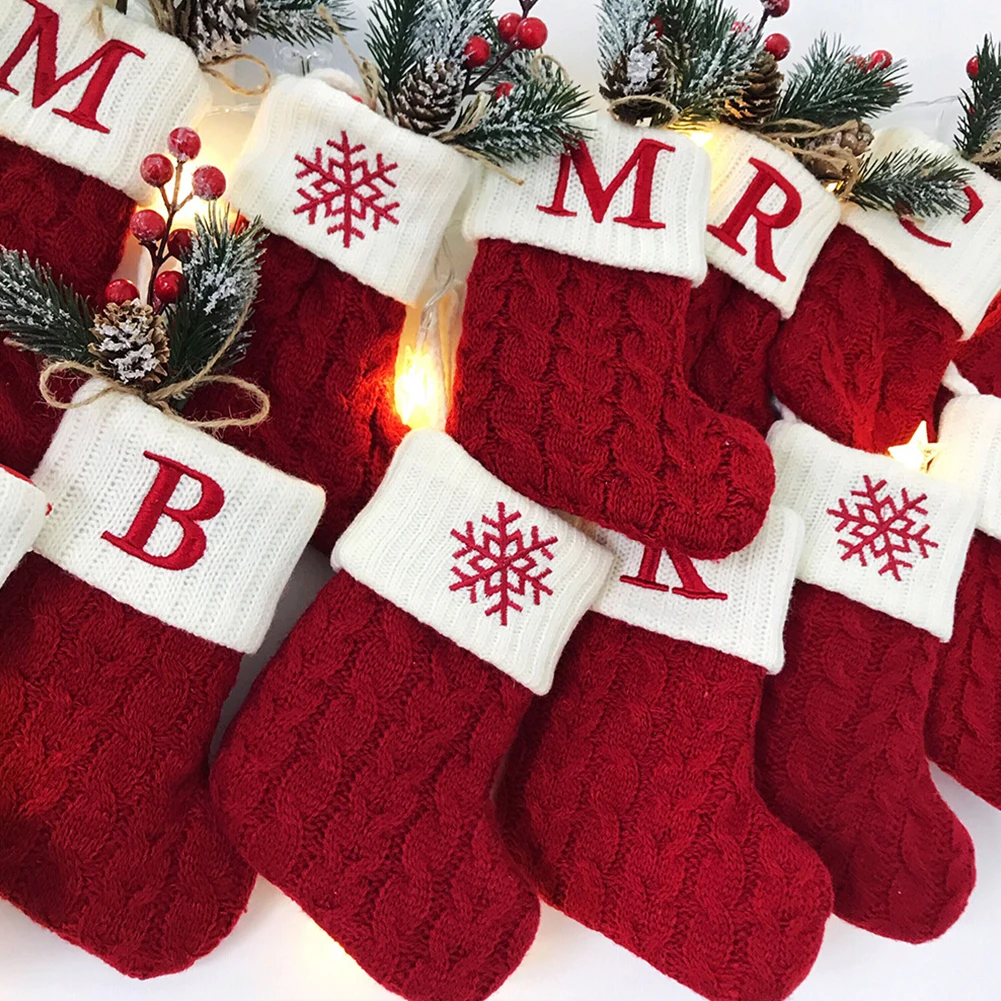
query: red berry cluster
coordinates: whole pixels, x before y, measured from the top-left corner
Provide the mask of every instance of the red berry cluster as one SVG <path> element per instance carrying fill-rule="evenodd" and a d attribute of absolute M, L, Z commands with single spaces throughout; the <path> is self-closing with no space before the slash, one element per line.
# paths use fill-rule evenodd
<path fill-rule="evenodd" d="M 152 262 L 152 274 L 147 301 L 159 310 L 179 299 L 185 288 L 184 278 L 179 270 L 160 271 L 170 257 L 181 262 L 192 246 L 193 234 L 190 229 L 172 229 L 176 214 L 194 197 L 209 202 L 218 200 L 226 191 L 226 179 L 222 171 L 213 166 L 206 165 L 195 170 L 192 176 L 192 193 L 180 200 L 181 180 L 185 164 L 197 158 L 201 150 L 201 139 L 193 129 L 182 127 L 172 131 L 168 138 L 168 149 L 176 162 L 176 168 L 168 156 L 157 153 L 146 156 L 141 163 L 140 173 L 146 183 L 159 189 L 166 209 L 166 218 L 157 210 L 145 209 L 135 212 L 130 223 L 130 231 L 149 254 Z M 118 278 L 105 288 L 106 301 L 121 304 L 139 299 L 140 292 L 133 282 Z M 174 181 L 172 196 L 168 198 L 166 186 Z"/>
<path fill-rule="evenodd" d="M 548 38 L 548 28 L 541 19 L 515 12 L 511 12 L 502 16 L 497 23 L 497 31 L 500 38 L 507 46 L 507 51 L 501 56 L 501 61 L 516 50 L 538 50 L 544 46 Z M 491 45 L 487 39 L 479 35 L 474 35 L 468 41 L 464 51 L 465 65 L 471 69 L 483 67 L 489 62 L 493 54 Z"/>

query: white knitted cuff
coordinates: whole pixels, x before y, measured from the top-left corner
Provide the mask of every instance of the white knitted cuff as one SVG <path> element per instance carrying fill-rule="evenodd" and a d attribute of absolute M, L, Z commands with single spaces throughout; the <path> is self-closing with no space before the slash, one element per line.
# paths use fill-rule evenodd
<path fill-rule="evenodd" d="M 767 438 L 774 454 L 777 480 L 774 502 L 792 508 L 805 520 L 806 539 L 797 577 L 919 627 L 946 641 L 952 634 L 956 592 L 975 524 L 975 506 L 965 490 L 909 469 L 896 460 L 839 445 L 808 425 L 784 420 L 774 424 Z"/>
<path fill-rule="evenodd" d="M 460 153 L 431 138 L 420 136 L 392 123 L 352 97 L 320 80 L 283 77 L 275 84 L 262 105 L 232 179 L 232 201 L 246 216 L 260 215 L 269 230 L 287 238 L 382 293 L 407 304 L 415 303 L 433 270 L 435 257 L 454 208 L 462 195 L 470 173 L 469 161 Z"/>
<path fill-rule="evenodd" d="M 603 585 L 612 556 L 552 512 L 510 489 L 487 471 L 444 433 L 428 429 L 410 433 L 400 446 L 375 496 L 338 541 L 331 562 L 399 607 L 541 696 L 549 692 L 559 657 L 569 637 Z"/>
<path fill-rule="evenodd" d="M 0 465 L 0 587 L 4 583 L 23 557 L 30 549 L 40 531 L 46 515 L 47 503 L 44 494 L 26 478 Z"/>
<path fill-rule="evenodd" d="M 941 449 L 930 470 L 933 477 L 953 483 L 968 490 L 977 498 L 977 528 L 994 538 L 1001 539 L 1001 397 L 970 395 L 954 397 L 945 407 L 939 422 L 939 441 Z"/>
<path fill-rule="evenodd" d="M 716 126 L 705 149 L 712 161 L 712 180 L 707 247 L 708 262 L 778 308 L 783 318 L 789 318 L 794 312 L 809 273 L 822 248 L 841 218 L 838 200 L 794 158 L 768 142 L 736 127 Z"/>
<path fill-rule="evenodd" d="M 652 550 L 620 534 L 595 526 L 590 534 L 615 555 L 611 574 L 593 607 L 594 611 L 644 629 L 729 654 L 777 673 L 784 662 L 783 631 L 803 540 L 803 522 L 793 511 L 773 505 L 757 537 L 747 548 L 719 561 L 696 561 L 669 551 Z"/>
<path fill-rule="evenodd" d="M 706 275 L 705 238 L 711 170 L 707 154 L 680 133 L 631 127 L 614 121 L 606 114 L 593 114 L 582 121 L 592 132 L 586 143 L 565 154 L 516 167 L 514 172 L 525 179 L 521 187 L 494 171 L 486 171 L 463 224 L 468 240 L 500 239 L 562 252 L 575 258 L 635 270 L 679 276 L 700 283 Z"/>
<path fill-rule="evenodd" d="M 969 205 L 966 213 L 926 221 L 900 220 L 894 212 L 865 210 L 852 204 L 843 206 L 843 222 L 863 237 L 925 291 L 959 323 L 966 339 L 973 335 L 1001 287 L 1001 184 L 979 168 L 962 161 L 962 165 L 975 175 L 964 191 Z M 955 156 L 956 151 L 913 130 L 887 129 L 877 133 L 871 148 L 875 156 L 884 156 L 898 149 L 918 149 Z"/>
<path fill-rule="evenodd" d="M 110 393 L 92 403 L 66 412 L 34 478 L 53 506 L 35 546 L 37 552 L 66 571 L 141 612 L 207 640 L 244 653 L 254 652 L 263 640 L 279 598 L 323 511 L 324 492 L 316 487 L 286 475 L 149 406 L 130 394 Z M 94 397 L 105 384 L 93 379 L 77 392 L 75 403 Z"/>
<path fill-rule="evenodd" d="M 176 39 L 105 7 L 103 13 L 104 32 L 100 34 L 93 18 L 94 3 L 71 0 L 0 0 L 0 135 L 101 180 L 140 201 L 147 200 L 151 189 L 141 180 L 140 163 L 148 153 L 165 149 L 168 135 L 174 127 L 194 124 L 210 105 L 210 91 L 191 49 Z"/>

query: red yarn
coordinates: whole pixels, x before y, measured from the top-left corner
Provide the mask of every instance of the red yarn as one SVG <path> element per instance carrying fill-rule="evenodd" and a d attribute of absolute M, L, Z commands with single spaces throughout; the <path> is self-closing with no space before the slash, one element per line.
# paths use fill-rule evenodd
<path fill-rule="evenodd" d="M 0 832 L 0 893 L 35 920 L 129 975 L 143 978 L 178 972 L 212 949 L 229 932 L 246 907 L 254 877 L 222 835 L 211 808 L 206 775 L 207 756 L 221 706 L 237 675 L 240 655 L 167 626 L 118 602 L 34 555 L 29 555 L 6 583 L 0 609 Z"/>
<path fill-rule="evenodd" d="M 246 359 L 232 371 L 269 392 L 272 407 L 270 419 L 255 428 L 228 430 L 222 437 L 230 444 L 293 475 L 325 487 L 328 507 L 313 542 L 327 551 L 371 497 L 406 430 L 394 409 L 395 364 L 406 307 L 365 285 L 285 238 L 272 235 L 266 239 L 259 292 L 252 320 L 253 334 Z M 198 393 L 189 411 L 203 415 L 238 413 L 247 401 L 225 385 Z"/>
<path fill-rule="evenodd" d="M 456 406 L 450 417 L 449 432 L 489 470 L 541 504 L 569 511 L 651 545 L 679 549 L 696 558 L 720 558 L 749 544 L 761 526 L 775 482 L 771 457 L 760 436 L 744 424 L 711 411 L 687 389 L 682 373 L 684 318 L 689 296 L 688 281 L 581 261 L 559 253 L 503 241 L 481 240 L 472 272 L 457 363 Z"/>
<path fill-rule="evenodd" d="M 530 708 L 501 785 L 499 807 L 509 845 L 544 899 L 653 964 L 656 968 L 713 1001 L 767 1001 L 786 997 L 807 974 L 818 952 L 831 903 L 830 878 L 817 856 L 766 810 L 753 782 L 753 737 L 764 671 L 744 661 L 590 613 L 570 640 L 550 695 Z"/>
<path fill-rule="evenodd" d="M 767 354 L 779 330 L 780 314 L 775 307 L 720 270 L 710 266 L 707 278 L 700 286 L 693 288 L 686 318 L 685 371 L 689 385 L 711 408 L 745 421 L 764 434 L 775 419 L 767 373 Z"/>
<path fill-rule="evenodd" d="M 252 866 L 294 899 L 383 986 L 413 1001 L 475 1001 L 491 995 L 517 966 L 533 939 L 539 919 L 538 901 L 515 871 L 501 843 L 490 797 L 499 768 L 532 695 L 526 689 L 342 573 L 326 587 L 256 683 L 225 739 L 212 773 L 213 792 L 229 837 Z"/>
<path fill-rule="evenodd" d="M 122 254 L 133 206 L 129 197 L 98 180 L 4 139 L 0 139 L 0 246 L 25 253 L 29 259 L 45 265 L 84 296 L 96 300 L 112 276 Z M 4 335 L 0 332 L 0 456 L 10 465 L 30 475 L 41 460 L 61 415 L 42 401 L 38 387 L 41 358 L 3 343 Z"/>
<path fill-rule="evenodd" d="M 797 583 L 786 631 L 786 665 L 780 675 L 767 679 L 756 743 L 759 786 L 770 808 L 815 848 L 833 875 L 836 914 L 881 935 L 917 943 L 941 935 L 961 914 L 974 882 L 973 848 L 968 834 L 935 791 L 924 755 L 922 731 L 939 643 L 930 634 L 833 593 Z M 778 397 L 800 417 L 844 444 L 874 452 L 909 439 L 920 420 L 930 418 L 938 386 L 961 332 L 955 320 L 860 237 L 840 226 L 830 239 L 812 273 L 795 315 L 783 325 L 771 355 L 771 375 Z"/>
<path fill-rule="evenodd" d="M 951 642 L 941 648 L 925 726 L 925 742 L 929 757 L 958 781 L 1001 810 L 1001 541 L 978 532 L 973 540 L 958 590 L 955 629 Z M 962 375 L 974 382 L 983 393 L 1001 396 L 1001 300 L 999 296 L 975 337 L 961 346 L 956 359 Z"/>

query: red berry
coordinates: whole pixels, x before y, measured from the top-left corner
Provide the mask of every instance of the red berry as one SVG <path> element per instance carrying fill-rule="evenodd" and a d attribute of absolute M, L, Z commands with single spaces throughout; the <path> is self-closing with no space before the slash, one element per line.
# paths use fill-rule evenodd
<path fill-rule="evenodd" d="M 979 74 L 979 61 L 978 56 L 974 55 L 968 62 L 966 68 L 967 74 L 971 80 L 976 79 Z"/>
<path fill-rule="evenodd" d="M 197 197 L 206 201 L 214 201 L 220 198 L 226 190 L 226 178 L 221 170 L 213 166 L 202 166 L 195 171 L 192 178 L 192 190 Z"/>
<path fill-rule="evenodd" d="M 659 16 L 655 16 L 650 20 L 649 25 L 654 31 L 657 38 L 662 38 L 665 32 L 665 28 L 663 18 Z"/>
<path fill-rule="evenodd" d="M 115 279 L 106 286 L 105 293 L 105 299 L 107 303 L 123 304 L 137 300 L 139 297 L 139 290 L 132 282 L 126 279 Z"/>
<path fill-rule="evenodd" d="M 546 25 L 540 18 L 528 17 L 522 20 L 518 27 L 516 40 L 520 47 L 527 50 L 537 50 L 544 46 L 548 38 L 548 29 Z"/>
<path fill-rule="evenodd" d="M 494 97 L 499 100 L 510 96 L 514 89 L 514 85 L 509 82 L 504 82 L 499 84 L 498 84 L 494 91 Z"/>
<path fill-rule="evenodd" d="M 168 148 L 178 161 L 182 163 L 195 159 L 201 150 L 201 140 L 199 136 L 193 129 L 185 127 L 178 127 L 171 132 L 168 139 Z"/>
<path fill-rule="evenodd" d="M 732 33 L 742 33 L 750 31 L 752 26 L 747 22 L 742 20 L 738 20 L 733 22 L 732 29 Z"/>
<path fill-rule="evenodd" d="M 766 38 L 764 42 L 764 49 L 772 55 L 775 59 L 780 61 L 785 59 L 789 55 L 791 48 L 791 44 L 788 38 L 784 35 L 780 33 L 773 33 Z"/>
<path fill-rule="evenodd" d="M 771 17 L 779 18 L 785 15 L 788 11 L 790 7 L 790 0 L 762 0 L 762 4 L 766 13 Z"/>
<path fill-rule="evenodd" d="M 481 36 L 476 35 L 470 38 L 465 47 L 464 52 L 464 57 L 467 67 L 472 68 L 476 68 L 481 67 L 489 61 L 491 54 L 491 47 L 488 41 Z"/>
<path fill-rule="evenodd" d="M 147 184 L 157 187 L 161 187 L 168 183 L 174 176 L 174 166 L 167 157 L 161 154 L 150 154 L 143 159 L 140 171 L 142 178 Z"/>
<path fill-rule="evenodd" d="M 893 58 L 890 52 L 884 49 L 878 49 L 871 53 L 866 64 L 866 68 L 870 71 L 889 68 L 893 62 Z"/>
<path fill-rule="evenodd" d="M 144 243 L 152 243 L 160 240 L 164 235 L 166 228 L 165 219 L 157 212 L 150 209 L 137 211 L 133 216 L 130 223 L 130 230 L 137 240 Z"/>
<path fill-rule="evenodd" d="M 500 38 L 504 41 L 510 43 L 515 39 L 519 26 L 523 20 L 522 15 L 512 12 L 502 16 L 498 21 L 497 28 Z"/>
<path fill-rule="evenodd" d="M 189 229 L 178 229 L 171 232 L 168 238 L 168 249 L 171 256 L 180 259 L 189 252 L 192 245 L 193 237 L 193 232 Z"/>
<path fill-rule="evenodd" d="M 184 289 L 185 283 L 183 276 L 179 271 L 172 270 L 160 273 L 156 278 L 154 284 L 154 291 L 158 299 L 164 303 L 172 303 L 177 301 Z"/>

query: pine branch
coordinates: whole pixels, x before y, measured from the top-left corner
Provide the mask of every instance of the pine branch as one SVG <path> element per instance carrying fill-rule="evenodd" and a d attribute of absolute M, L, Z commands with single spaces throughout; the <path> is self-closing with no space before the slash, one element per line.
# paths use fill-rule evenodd
<path fill-rule="evenodd" d="M 639 46 L 651 31 L 651 23 L 658 13 L 661 0 L 601 0 L 598 16 L 599 26 L 599 63 L 602 75 L 606 77 L 614 71 L 615 64 L 622 54 L 631 52 Z"/>
<path fill-rule="evenodd" d="M 415 30 L 416 60 L 422 62 L 429 59 L 437 61 L 453 60 L 461 62 L 466 44 L 472 35 L 489 36 L 496 31 L 496 24 L 492 15 L 493 0 L 427 0 Z"/>
<path fill-rule="evenodd" d="M 243 358 L 250 338 L 249 310 L 257 295 L 264 232 L 259 219 L 236 231 L 229 227 L 227 208 L 210 202 L 206 216 L 196 216 L 196 234 L 189 252 L 182 261 L 185 280 L 185 290 L 168 317 L 170 336 L 169 383 L 182 381 L 199 373 L 221 347 L 243 317 L 244 323 L 239 335 L 213 370 L 219 373 Z"/>
<path fill-rule="evenodd" d="M 1001 128 L 1001 48 L 990 36 L 986 36 L 977 51 L 978 71 L 969 91 L 963 91 L 960 98 L 963 113 L 956 138 L 956 144 L 965 157 L 970 158 L 983 151 L 993 137 Z"/>
<path fill-rule="evenodd" d="M 902 59 L 889 65 L 869 67 L 868 61 L 855 50 L 844 45 L 839 37 L 829 38 L 821 33 L 803 60 L 786 74 L 786 85 L 772 119 L 800 119 L 828 128 L 853 120 L 862 122 L 890 109 L 909 93 L 912 87 L 903 80 L 907 65 Z"/>
<path fill-rule="evenodd" d="M 957 157 L 912 149 L 895 151 L 884 157 L 877 157 L 869 152 L 862 157 L 860 175 L 850 194 L 850 200 L 865 209 L 895 211 L 898 215 L 922 218 L 933 218 L 962 211 L 967 205 L 962 188 L 970 181 L 971 173 Z"/>
<path fill-rule="evenodd" d="M 372 58 L 378 69 L 381 77 L 383 97 L 391 106 L 383 108 L 389 117 L 395 116 L 393 98 L 403 79 L 416 63 L 418 56 L 418 29 L 427 11 L 429 0 L 373 0 L 369 18 L 368 44 Z"/>
<path fill-rule="evenodd" d="M 89 348 L 93 318 L 86 300 L 61 281 L 54 279 L 49 268 L 32 262 L 25 253 L 0 248 L 0 329 L 9 333 L 8 342 L 48 358 L 86 363 L 90 360 Z"/>
<path fill-rule="evenodd" d="M 324 10 L 343 32 L 350 31 L 350 7 L 346 0 L 260 0 L 258 10 L 255 34 L 262 37 L 272 38 L 299 47 L 306 47 L 332 40 L 337 37 L 334 28 L 321 16 L 320 9 Z"/>
<path fill-rule="evenodd" d="M 569 144 L 579 143 L 587 137 L 575 119 L 585 112 L 588 99 L 586 93 L 566 78 L 562 71 L 546 60 L 540 60 L 534 74 L 515 85 L 511 93 L 505 96 L 490 95 L 485 113 L 480 121 L 467 131 L 463 131 L 463 120 L 459 122 L 454 136 L 448 140 L 497 164 L 529 161 L 543 157 L 557 155 Z"/>
<path fill-rule="evenodd" d="M 672 80 L 673 85 L 665 95 L 678 110 L 678 118 L 673 124 L 683 126 L 719 120 L 727 104 L 742 92 L 744 79 L 761 52 L 761 44 L 754 32 L 733 30 L 739 12 L 721 0 L 662 0 L 657 13 L 666 34 L 674 34 L 681 47 L 682 57 Z M 655 118 L 653 125 L 663 124 Z"/>

